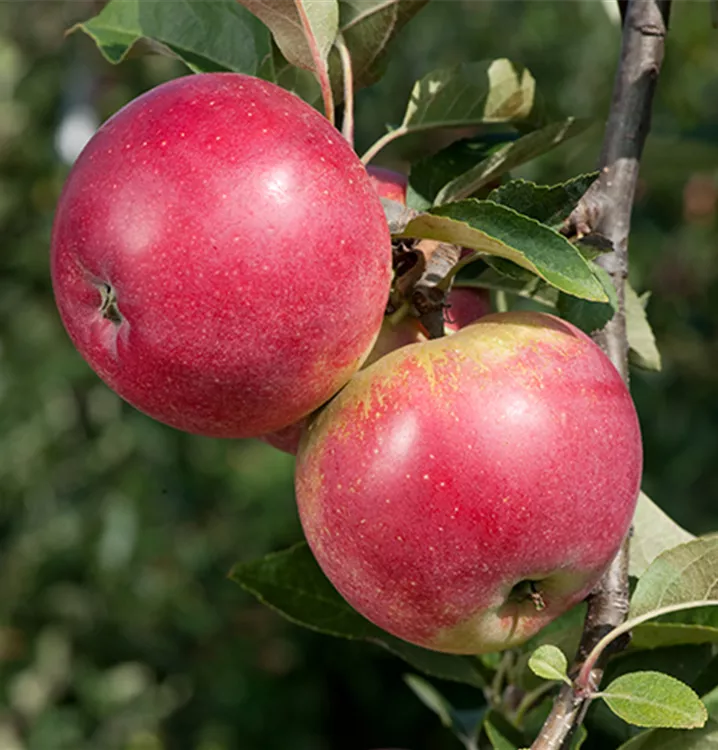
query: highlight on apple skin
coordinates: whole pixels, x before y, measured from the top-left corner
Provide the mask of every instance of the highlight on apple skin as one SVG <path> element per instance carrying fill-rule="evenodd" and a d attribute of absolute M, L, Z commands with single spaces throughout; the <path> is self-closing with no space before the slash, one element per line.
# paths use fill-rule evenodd
<path fill-rule="evenodd" d="M 384 214 L 373 184 L 355 153 L 328 121 L 298 97 L 270 83 L 246 75 L 223 73 L 185 76 L 159 86 L 129 103 L 99 129 L 73 167 L 59 201 L 52 235 L 51 266 L 55 297 L 64 324 L 76 348 L 105 382 L 123 398 L 152 417 L 185 431 L 218 437 L 248 437 L 287 427 L 328 400 L 363 363 L 379 333 L 391 280 L 391 241 Z"/>
<path fill-rule="evenodd" d="M 588 337 L 563 320 L 536 312 L 492 314 L 448 337 L 403 347 L 358 373 L 310 423 L 299 448 L 296 467 L 296 492 L 303 529 L 321 568 L 349 603 L 375 624 L 402 639 L 438 651 L 474 654 L 506 649 L 522 643 L 586 596 L 616 553 L 629 528 L 639 490 L 643 452 L 638 420 L 629 392 L 611 362 Z"/>
<path fill-rule="evenodd" d="M 447 306 L 444 313 L 446 334 L 450 334 L 490 313 L 492 308 L 487 290 L 471 287 L 458 287 L 451 290 L 447 298 Z M 376 342 L 362 367 L 369 366 L 385 355 L 403 346 L 428 340 L 426 332 L 417 319 L 412 317 L 406 317 L 394 325 L 389 318 L 385 318 Z M 262 435 L 259 439 L 281 451 L 296 455 L 303 430 L 311 417 L 307 417 L 280 430 Z"/>

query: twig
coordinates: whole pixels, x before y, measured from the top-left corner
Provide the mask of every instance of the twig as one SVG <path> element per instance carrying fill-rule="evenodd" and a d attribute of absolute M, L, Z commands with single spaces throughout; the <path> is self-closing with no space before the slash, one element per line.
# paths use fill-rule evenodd
<path fill-rule="evenodd" d="M 619 309 L 597 339 L 627 383 L 628 377 L 626 324 L 624 302 L 624 291 L 628 268 L 628 236 L 641 154 L 649 130 L 652 101 L 663 57 L 671 0 L 629 0 L 623 27 L 622 48 L 600 162 L 601 175 L 588 191 L 567 221 L 565 232 L 582 236 L 597 231 L 611 241 L 615 251 L 597 260 L 611 276 L 618 293 Z M 577 658 L 571 670 L 573 676 L 579 672 L 587 656 L 606 633 L 622 624 L 628 610 L 628 538 L 588 600 L 588 610 Z M 588 697 L 601 681 L 607 651 L 587 676 L 585 686 L 567 685 L 562 688 L 544 725 L 531 750 L 557 750 L 567 746 L 584 717 L 589 704 Z M 620 646 L 620 639 L 613 643 Z"/>
<path fill-rule="evenodd" d="M 342 34 L 340 33 L 335 41 L 335 45 L 340 56 L 343 78 L 343 86 L 344 102 L 342 124 L 342 134 L 352 147 L 354 147 L 354 89 L 353 72 L 351 56 Z"/>

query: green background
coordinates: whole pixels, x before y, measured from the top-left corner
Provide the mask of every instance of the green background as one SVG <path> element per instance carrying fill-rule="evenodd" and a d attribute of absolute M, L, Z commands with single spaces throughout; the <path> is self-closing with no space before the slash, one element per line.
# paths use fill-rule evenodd
<path fill-rule="evenodd" d="M 282 548 L 301 538 L 292 493 L 292 458 L 254 441 L 216 441 L 180 434 L 137 413 L 102 385 L 71 347 L 55 312 L 48 272 L 48 244 L 54 206 L 67 170 L 54 148 L 57 127 L 79 101 L 91 104 L 101 121 L 141 91 L 186 71 L 167 57 L 134 55 L 117 69 L 106 63 L 85 36 L 64 37 L 64 29 L 98 11 L 98 2 L 0 2 L 0 750 L 256 750 L 361 750 L 391 746 L 430 750 L 459 746 L 403 685 L 404 664 L 373 647 L 326 638 L 289 625 L 225 579 L 231 563 Z M 639 187 L 631 245 L 633 283 L 639 292 L 653 290 L 649 311 L 664 360 L 663 373 L 633 373 L 632 388 L 642 422 L 646 452 L 645 491 L 694 534 L 718 529 L 718 232 L 718 32 L 711 29 L 708 4 L 695 2 L 676 5 Z M 529 67 L 537 80 L 543 109 L 556 117 L 579 115 L 605 120 L 619 44 L 619 30 L 602 2 L 488 2 L 435 0 L 399 35 L 385 79 L 357 96 L 358 151 L 400 119 L 412 82 L 430 69 L 466 60 L 506 56 Z M 543 182 L 559 181 L 595 167 L 601 134 L 601 127 L 522 169 L 521 175 Z M 380 159 L 398 168 L 426 147 L 440 145 L 439 136 L 396 143 Z M 442 686 L 465 709 L 480 700 L 469 688 Z"/>

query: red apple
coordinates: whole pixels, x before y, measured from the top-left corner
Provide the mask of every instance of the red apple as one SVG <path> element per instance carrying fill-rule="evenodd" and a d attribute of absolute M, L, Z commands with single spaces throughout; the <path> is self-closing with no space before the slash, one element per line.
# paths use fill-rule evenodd
<path fill-rule="evenodd" d="M 372 179 L 376 191 L 381 198 L 385 198 L 396 201 L 405 205 L 408 179 L 405 175 L 385 168 L 369 165 L 367 171 Z"/>
<path fill-rule="evenodd" d="M 386 354 L 400 347 L 426 339 L 421 326 L 415 318 L 407 317 L 394 326 L 387 317 L 383 322 L 378 339 L 363 366 L 368 366 Z M 264 442 L 284 452 L 296 455 L 303 431 L 310 418 L 306 417 L 291 425 L 280 430 L 258 437 Z"/>
<path fill-rule="evenodd" d="M 488 316 L 451 336 L 401 348 L 358 373 L 311 422 L 300 445 L 296 468 L 296 492 L 303 529 L 321 567 L 349 603 L 374 623 L 401 638 L 430 649 L 458 653 L 492 652 L 520 644 L 587 595 L 616 553 L 629 528 L 639 489 L 642 465 L 642 448 L 638 420 L 629 392 L 609 360 L 589 338 L 565 321 L 540 313 L 514 312 Z"/>
<path fill-rule="evenodd" d="M 129 402 L 156 419 L 186 431 L 221 437 L 250 437 L 291 425 L 330 398 L 364 362 L 378 334 L 390 289 L 391 247 L 387 223 L 370 178 L 351 148 L 327 120 L 293 94 L 265 81 L 238 74 L 203 74 L 180 78 L 155 88 L 124 107 L 97 132 L 75 164 L 59 200 L 52 237 L 52 278 L 60 314 L 75 346 L 106 383 Z"/>
<path fill-rule="evenodd" d="M 454 332 L 466 326 L 491 313 L 491 307 L 490 296 L 487 290 L 474 287 L 466 287 L 456 286 L 451 289 L 447 298 L 447 305 L 444 311 L 445 328 L 446 332 Z"/>

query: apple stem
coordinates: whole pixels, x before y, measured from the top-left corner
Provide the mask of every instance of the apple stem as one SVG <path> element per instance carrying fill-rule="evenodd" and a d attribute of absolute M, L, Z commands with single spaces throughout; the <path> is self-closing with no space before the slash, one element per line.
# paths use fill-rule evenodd
<path fill-rule="evenodd" d="M 561 231 L 571 236 L 599 233 L 611 241 L 614 252 L 605 254 L 597 261 L 607 270 L 617 290 L 619 308 L 614 317 L 596 338 L 626 382 L 628 378 L 628 350 L 625 313 L 625 281 L 628 269 L 628 235 L 641 155 L 650 126 L 651 107 L 658 77 L 663 60 L 671 0 L 632 0 L 628 3 L 623 23 L 621 51 L 599 165 L 600 175 L 583 197 Z M 583 722 L 592 695 L 600 683 L 609 649 L 594 653 L 607 632 L 615 631 L 610 643 L 615 647 L 626 644 L 619 636 L 629 608 L 628 569 L 628 535 L 617 555 L 587 600 L 588 608 L 577 657 L 569 673 L 581 675 L 580 684 L 563 685 L 550 712 L 530 750 L 558 750 L 568 746 L 578 726 Z M 596 655 L 596 661 L 586 666 L 590 653 Z"/>
<path fill-rule="evenodd" d="M 344 105 L 342 123 L 342 134 L 354 149 L 354 87 L 352 63 L 351 56 L 342 34 L 340 33 L 335 41 L 335 45 L 339 53 L 342 68 L 343 80 Z"/>

